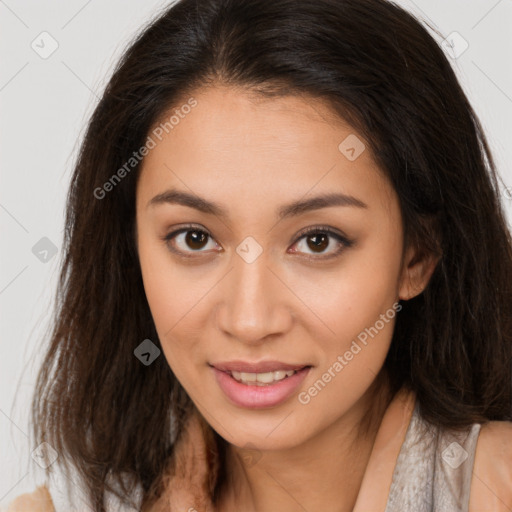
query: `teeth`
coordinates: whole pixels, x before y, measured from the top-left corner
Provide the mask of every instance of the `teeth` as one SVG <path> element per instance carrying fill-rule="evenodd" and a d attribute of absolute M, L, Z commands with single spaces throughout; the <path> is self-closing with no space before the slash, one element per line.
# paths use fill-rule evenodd
<path fill-rule="evenodd" d="M 278 371 L 262 373 L 249 373 L 232 371 L 231 374 L 234 379 L 245 384 L 262 386 L 270 384 L 274 382 L 283 380 L 284 378 L 292 376 L 297 371 L 292 370 L 290 371 Z"/>

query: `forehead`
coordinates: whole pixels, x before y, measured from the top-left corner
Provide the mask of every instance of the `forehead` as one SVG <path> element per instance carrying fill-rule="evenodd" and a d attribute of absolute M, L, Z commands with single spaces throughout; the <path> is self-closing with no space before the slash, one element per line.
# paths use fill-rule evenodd
<path fill-rule="evenodd" d="M 196 101 L 194 108 L 179 108 L 187 102 L 178 103 L 163 116 L 150 133 L 160 126 L 159 137 L 152 136 L 156 143 L 143 160 L 138 186 L 138 202 L 147 201 L 167 188 L 179 188 L 203 197 L 215 195 L 219 203 L 230 204 L 236 199 L 247 204 L 283 203 L 284 196 L 294 200 L 312 191 L 319 193 L 336 192 L 350 194 L 357 190 L 359 194 L 386 202 L 392 199 L 393 191 L 373 159 L 366 143 L 346 122 L 338 117 L 321 101 L 306 97 L 290 96 L 275 98 L 262 98 L 243 90 L 224 87 L 217 87 L 196 91 L 188 97 Z M 357 158 L 347 158 L 347 145 L 354 147 Z M 174 114 L 174 124 L 163 124 Z"/>

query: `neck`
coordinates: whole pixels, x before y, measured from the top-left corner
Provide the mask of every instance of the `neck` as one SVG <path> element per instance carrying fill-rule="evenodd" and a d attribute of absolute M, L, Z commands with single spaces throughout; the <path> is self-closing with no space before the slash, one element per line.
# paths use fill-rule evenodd
<path fill-rule="evenodd" d="M 242 510 L 246 512 L 267 512 L 274 509 L 283 512 L 302 512 L 306 510 L 335 510 L 339 512 L 350 512 L 354 507 L 364 474 L 383 415 L 392 398 L 388 380 L 384 370 L 358 402 L 333 424 L 305 442 L 290 449 L 264 452 L 255 465 L 243 458 L 238 447 L 230 444 L 226 445 L 226 477 L 221 488 L 218 510 L 229 512 Z"/>

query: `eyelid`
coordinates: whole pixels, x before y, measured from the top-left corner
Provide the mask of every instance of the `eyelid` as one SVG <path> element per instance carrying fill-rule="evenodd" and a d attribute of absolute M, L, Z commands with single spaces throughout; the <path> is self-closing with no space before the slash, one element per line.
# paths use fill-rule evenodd
<path fill-rule="evenodd" d="M 296 239 L 294 243 L 304 236 L 313 233 L 320 232 L 329 234 L 338 237 L 348 244 L 352 244 L 354 241 L 352 240 L 346 235 L 341 231 L 326 225 L 316 225 L 305 228 L 300 231 L 295 236 Z"/>

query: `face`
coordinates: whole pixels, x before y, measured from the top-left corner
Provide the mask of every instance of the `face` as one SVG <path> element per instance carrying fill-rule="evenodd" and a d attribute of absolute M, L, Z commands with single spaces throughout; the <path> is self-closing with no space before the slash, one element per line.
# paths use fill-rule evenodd
<path fill-rule="evenodd" d="M 390 344 L 399 299 L 407 295 L 407 265 L 402 266 L 403 230 L 398 200 L 392 187 L 375 164 L 368 148 L 363 149 L 363 139 L 318 101 L 292 97 L 262 100 L 233 89 L 219 87 L 191 94 L 197 103 L 169 129 L 156 131 L 155 144 L 144 159 L 137 186 L 136 213 L 137 245 L 146 295 L 167 363 L 198 409 L 214 429 L 229 442 L 242 448 L 248 443 L 261 449 L 276 449 L 296 446 L 343 419 L 365 394 L 382 367 Z M 292 375 L 281 373 L 290 368 L 299 370 Z"/>

